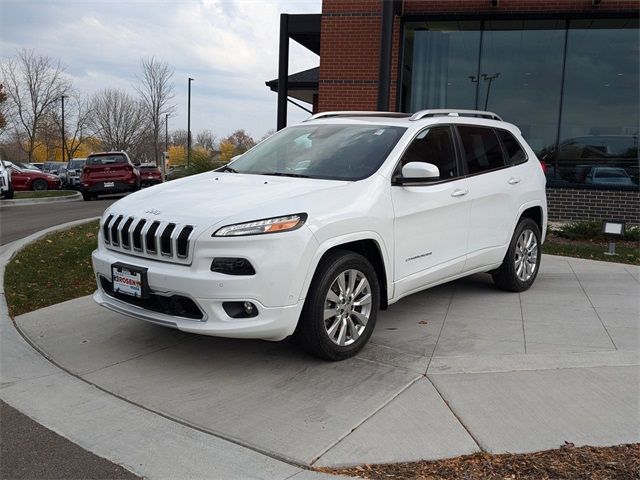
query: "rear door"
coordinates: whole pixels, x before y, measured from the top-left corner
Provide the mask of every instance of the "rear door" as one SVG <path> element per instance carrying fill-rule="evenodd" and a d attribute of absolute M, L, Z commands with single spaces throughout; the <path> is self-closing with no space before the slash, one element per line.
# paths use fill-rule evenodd
<path fill-rule="evenodd" d="M 458 125 L 457 129 L 463 153 L 465 170 L 467 175 L 472 203 L 469 225 L 468 255 L 465 271 L 497 263 L 502 261 L 506 246 L 511 240 L 513 226 L 518 214 L 521 184 L 525 178 L 524 163 L 526 156 L 517 143 L 512 143 L 513 136 L 507 131 L 484 126 L 470 125 Z M 507 159 L 507 146 L 512 152 L 513 159 Z"/>
<path fill-rule="evenodd" d="M 440 178 L 435 181 L 411 186 L 394 185 L 391 190 L 395 219 L 394 223 L 395 255 L 394 262 L 395 296 L 401 296 L 461 272 L 464 265 L 467 248 L 468 224 L 471 207 L 468 182 L 461 174 L 453 128 L 449 126 L 434 126 L 426 129 L 419 133 L 404 153 L 395 173 L 399 176 L 402 166 L 410 162 L 423 162 L 435 164 L 440 169 Z"/>

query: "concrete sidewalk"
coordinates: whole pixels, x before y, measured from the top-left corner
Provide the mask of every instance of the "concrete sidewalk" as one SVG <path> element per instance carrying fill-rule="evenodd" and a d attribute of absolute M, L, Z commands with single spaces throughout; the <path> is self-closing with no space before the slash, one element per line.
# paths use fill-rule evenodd
<path fill-rule="evenodd" d="M 100 308 L 86 297 L 18 317 L 15 321 L 29 340 L 42 352 L 71 374 L 63 373 L 44 360 L 21 361 L 20 354 L 32 358 L 33 352 L 14 352 L 2 334 L 2 400 L 28 409 L 28 414 L 58 426 L 53 429 L 92 450 L 111 452 L 110 459 L 129 466 L 139 454 L 150 460 L 143 448 L 127 452 L 97 433 L 104 418 L 82 425 L 76 413 L 104 412 L 107 404 L 118 403 L 120 421 L 106 427 L 110 434 L 129 431 L 139 414 L 151 423 L 171 422 L 181 435 L 197 436 L 202 456 L 229 450 L 238 461 L 226 471 L 241 476 L 285 477 L 312 474 L 294 465 L 344 465 L 444 458 L 482 450 L 493 452 L 527 452 L 559 447 L 566 441 L 577 444 L 608 445 L 640 441 L 638 344 L 640 268 L 545 255 L 539 277 L 530 291 L 515 295 L 496 290 L 486 275 L 479 275 L 408 297 L 381 314 L 372 341 L 356 359 L 331 364 L 308 357 L 292 342 L 270 343 L 193 336 L 124 317 Z M 68 388 L 101 394 L 98 404 L 68 398 Z M 155 477 L 163 471 L 147 465 Z M 31 372 L 23 379 L 20 372 L 27 367 Z M 154 461 L 171 463 L 165 456 Z"/>

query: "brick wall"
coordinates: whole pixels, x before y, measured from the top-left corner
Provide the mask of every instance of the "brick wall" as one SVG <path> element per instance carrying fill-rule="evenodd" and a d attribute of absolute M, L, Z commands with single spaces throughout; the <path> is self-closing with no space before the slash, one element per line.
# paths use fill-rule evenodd
<path fill-rule="evenodd" d="M 585 220 L 601 220 L 606 219 L 623 220 L 629 223 L 640 224 L 640 191 L 616 191 L 585 189 L 553 188 L 547 188 L 548 210 L 549 220 L 554 221 Z"/>
<path fill-rule="evenodd" d="M 341 110 L 375 110 L 377 105 L 377 93 L 381 28 L 382 0 L 323 0 L 322 14 L 319 95 L 318 111 Z M 403 4 L 403 15 L 463 13 L 474 14 L 500 13 L 599 12 L 638 11 L 638 0 L 603 0 L 599 5 L 594 7 L 591 0 L 500 0 L 498 7 L 492 7 L 490 0 L 405 0 Z M 396 16 L 394 20 L 390 99 L 390 110 L 397 110 L 396 99 L 400 45 L 400 17 Z"/>

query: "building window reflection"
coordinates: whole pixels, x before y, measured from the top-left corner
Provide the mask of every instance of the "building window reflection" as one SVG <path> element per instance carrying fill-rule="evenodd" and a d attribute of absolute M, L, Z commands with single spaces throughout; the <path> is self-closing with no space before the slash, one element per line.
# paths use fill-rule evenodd
<path fill-rule="evenodd" d="M 638 19 L 547 19 L 542 20 L 493 20 L 448 22 L 406 22 L 405 28 L 400 96 L 400 110 L 411 112 L 426 108 L 467 108 L 488 109 L 520 127 L 526 139 L 543 163 L 551 186 L 638 189 L 638 133 L 639 128 Z"/>

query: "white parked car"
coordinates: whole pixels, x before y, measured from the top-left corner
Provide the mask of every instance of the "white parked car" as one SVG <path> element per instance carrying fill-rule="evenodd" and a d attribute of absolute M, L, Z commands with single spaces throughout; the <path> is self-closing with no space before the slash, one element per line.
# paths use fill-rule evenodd
<path fill-rule="evenodd" d="M 189 332 L 226 337 L 280 340 L 294 333 L 306 350 L 325 359 L 340 360 L 358 353 L 372 334 L 378 311 L 412 293 L 474 273 L 490 272 L 499 288 L 517 292 L 529 289 L 538 274 L 547 219 L 545 179 L 540 163 L 517 129 L 490 112 L 430 110 L 411 115 L 374 112 L 333 112 L 314 115 L 309 120 L 278 132 L 219 170 L 173 181 L 129 196 L 113 204 L 102 216 L 98 247 L 92 258 L 99 288 L 93 298 L 100 304 L 117 312 Z"/>
<path fill-rule="evenodd" d="M 8 199 L 12 199 L 14 195 L 13 184 L 12 186 L 11 175 L 10 169 L 5 166 L 4 161 L 0 160 L 0 198 Z"/>

